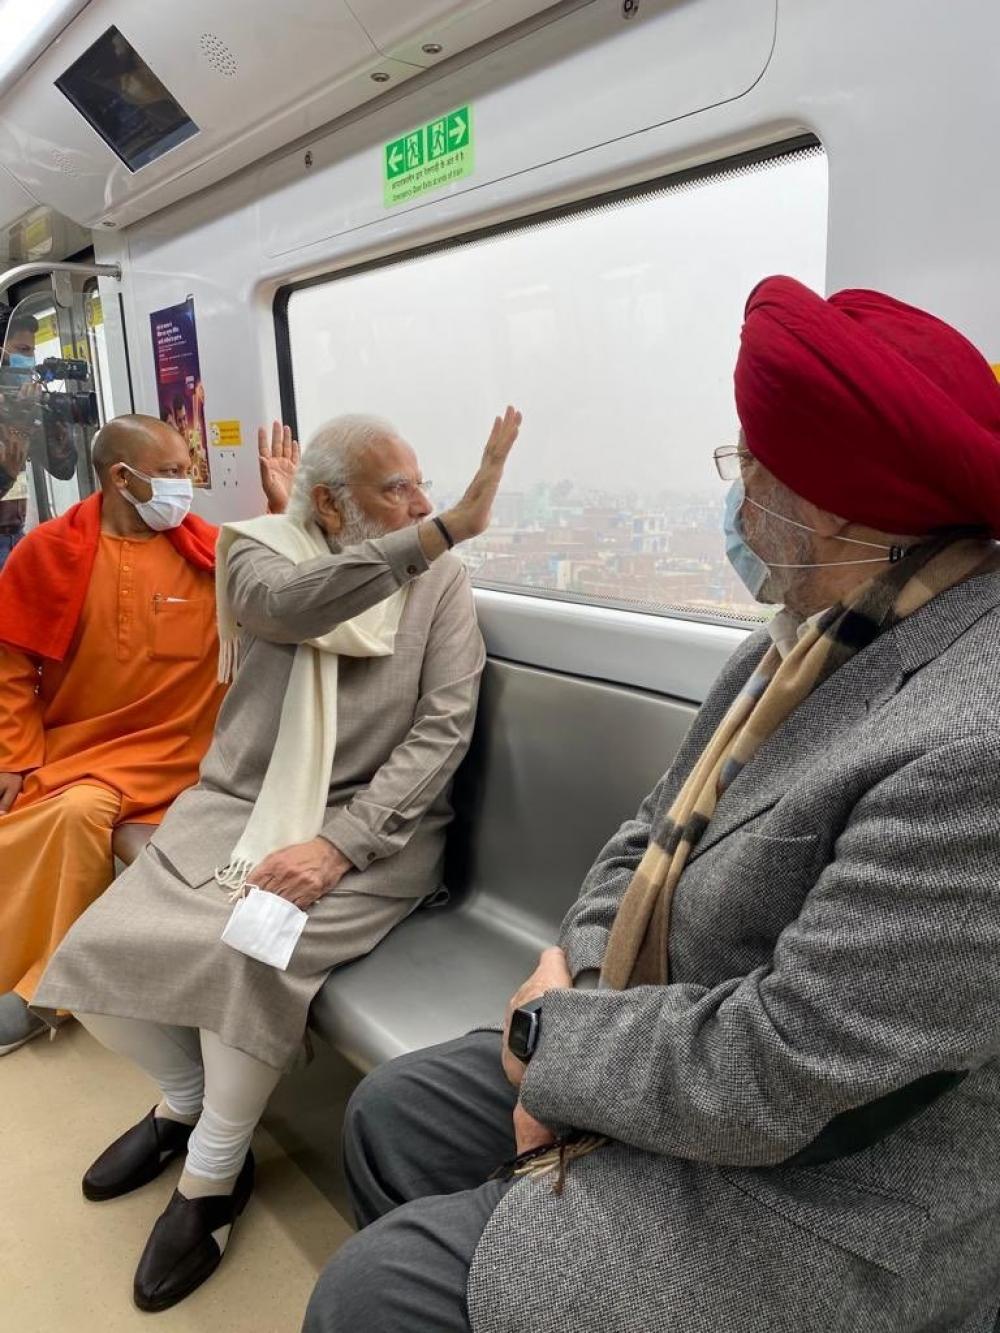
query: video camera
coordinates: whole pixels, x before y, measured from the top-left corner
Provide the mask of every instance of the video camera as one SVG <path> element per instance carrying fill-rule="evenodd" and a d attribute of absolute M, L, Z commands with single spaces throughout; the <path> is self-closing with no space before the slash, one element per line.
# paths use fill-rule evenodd
<path fill-rule="evenodd" d="M 49 383 L 56 380 L 84 382 L 89 378 L 89 366 L 85 360 L 48 357 L 36 369 L 39 380 L 44 383 Z"/>
<path fill-rule="evenodd" d="M 50 426 L 69 425 L 92 428 L 100 424 L 95 392 L 83 389 L 56 390 L 50 387 L 53 383 L 80 384 L 88 381 L 90 372 L 87 362 L 81 359 L 48 357 L 37 368 L 0 367 L 0 427 L 6 426 L 26 434 L 39 430 L 47 434 Z M 26 385 L 33 386 L 30 392 L 24 391 Z"/>

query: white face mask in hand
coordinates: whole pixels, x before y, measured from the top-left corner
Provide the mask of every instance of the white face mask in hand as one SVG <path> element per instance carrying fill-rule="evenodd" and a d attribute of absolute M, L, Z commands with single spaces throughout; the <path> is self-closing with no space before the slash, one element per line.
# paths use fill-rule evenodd
<path fill-rule="evenodd" d="M 224 943 L 250 957 L 281 970 L 286 970 L 300 936 L 308 920 L 308 915 L 288 900 L 249 884 L 246 894 L 237 901 L 221 937 Z"/>

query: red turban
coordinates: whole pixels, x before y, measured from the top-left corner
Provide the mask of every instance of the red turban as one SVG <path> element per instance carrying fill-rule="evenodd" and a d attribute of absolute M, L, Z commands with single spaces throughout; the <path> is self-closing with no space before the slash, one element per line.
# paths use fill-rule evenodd
<path fill-rule="evenodd" d="M 777 276 L 763 280 L 749 296 L 735 375 L 736 406 L 748 448 L 761 463 L 795 493 L 844 518 L 889 533 L 920 535 L 945 525 L 983 525 L 1000 538 L 1000 385 L 983 356 L 955 329 L 926 312 L 869 289 L 844 290 L 825 300 L 792 278 Z"/>

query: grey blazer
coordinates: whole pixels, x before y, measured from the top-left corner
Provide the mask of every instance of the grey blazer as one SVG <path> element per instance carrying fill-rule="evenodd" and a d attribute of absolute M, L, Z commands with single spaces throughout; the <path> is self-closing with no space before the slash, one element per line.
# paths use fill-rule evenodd
<path fill-rule="evenodd" d="M 475 1333 L 780 1333 L 988 1333 L 1000 1306 L 1000 576 L 990 574 L 943 594 L 847 663 L 788 718 L 726 792 L 677 889 L 670 945 L 672 985 L 623 991 L 552 991 L 544 1002 L 541 1041 L 523 1084 L 523 1103 L 540 1120 L 603 1132 L 616 1142 L 571 1166 L 562 1195 L 545 1179 L 517 1182 L 490 1219 L 470 1274 L 469 1307 Z M 574 975 L 600 964 L 613 915 L 656 822 L 768 642 L 761 630 L 735 654 L 702 709 L 670 772 L 603 850 L 564 923 L 562 937 Z M 855 1152 L 865 1117 L 849 1114 L 895 1092 L 879 1139 Z M 808 1165 L 816 1144 L 832 1142 L 839 1155 Z"/>

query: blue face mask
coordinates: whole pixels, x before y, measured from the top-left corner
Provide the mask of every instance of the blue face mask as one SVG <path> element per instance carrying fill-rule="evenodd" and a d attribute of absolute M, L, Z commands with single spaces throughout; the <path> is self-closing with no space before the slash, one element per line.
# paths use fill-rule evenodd
<path fill-rule="evenodd" d="M 761 600 L 760 595 L 770 572 L 768 566 L 750 547 L 745 538 L 741 517 L 741 510 L 745 496 L 743 482 L 739 479 L 734 481 L 727 496 L 724 523 L 724 531 L 726 539 L 726 556 L 737 574 L 755 600 Z"/>
<path fill-rule="evenodd" d="M 35 360 L 33 356 L 28 354 L 16 352 L 11 352 L 9 356 L 9 364 L 11 368 L 26 369 L 34 369 L 35 365 Z"/>
<path fill-rule="evenodd" d="M 852 560 L 799 563 L 778 562 L 766 563 L 751 548 L 746 540 L 741 518 L 742 505 L 746 500 L 772 518 L 801 530 L 814 533 L 818 530 L 774 511 L 745 496 L 742 479 L 737 479 L 732 485 L 727 497 L 724 522 L 727 558 L 755 600 L 767 602 L 774 599 L 762 598 L 761 593 L 772 569 L 816 569 L 846 565 L 854 566 L 889 562 L 893 563 L 905 556 L 906 548 L 841 536 L 834 538 L 843 543 L 887 552 L 884 556 Z"/>

